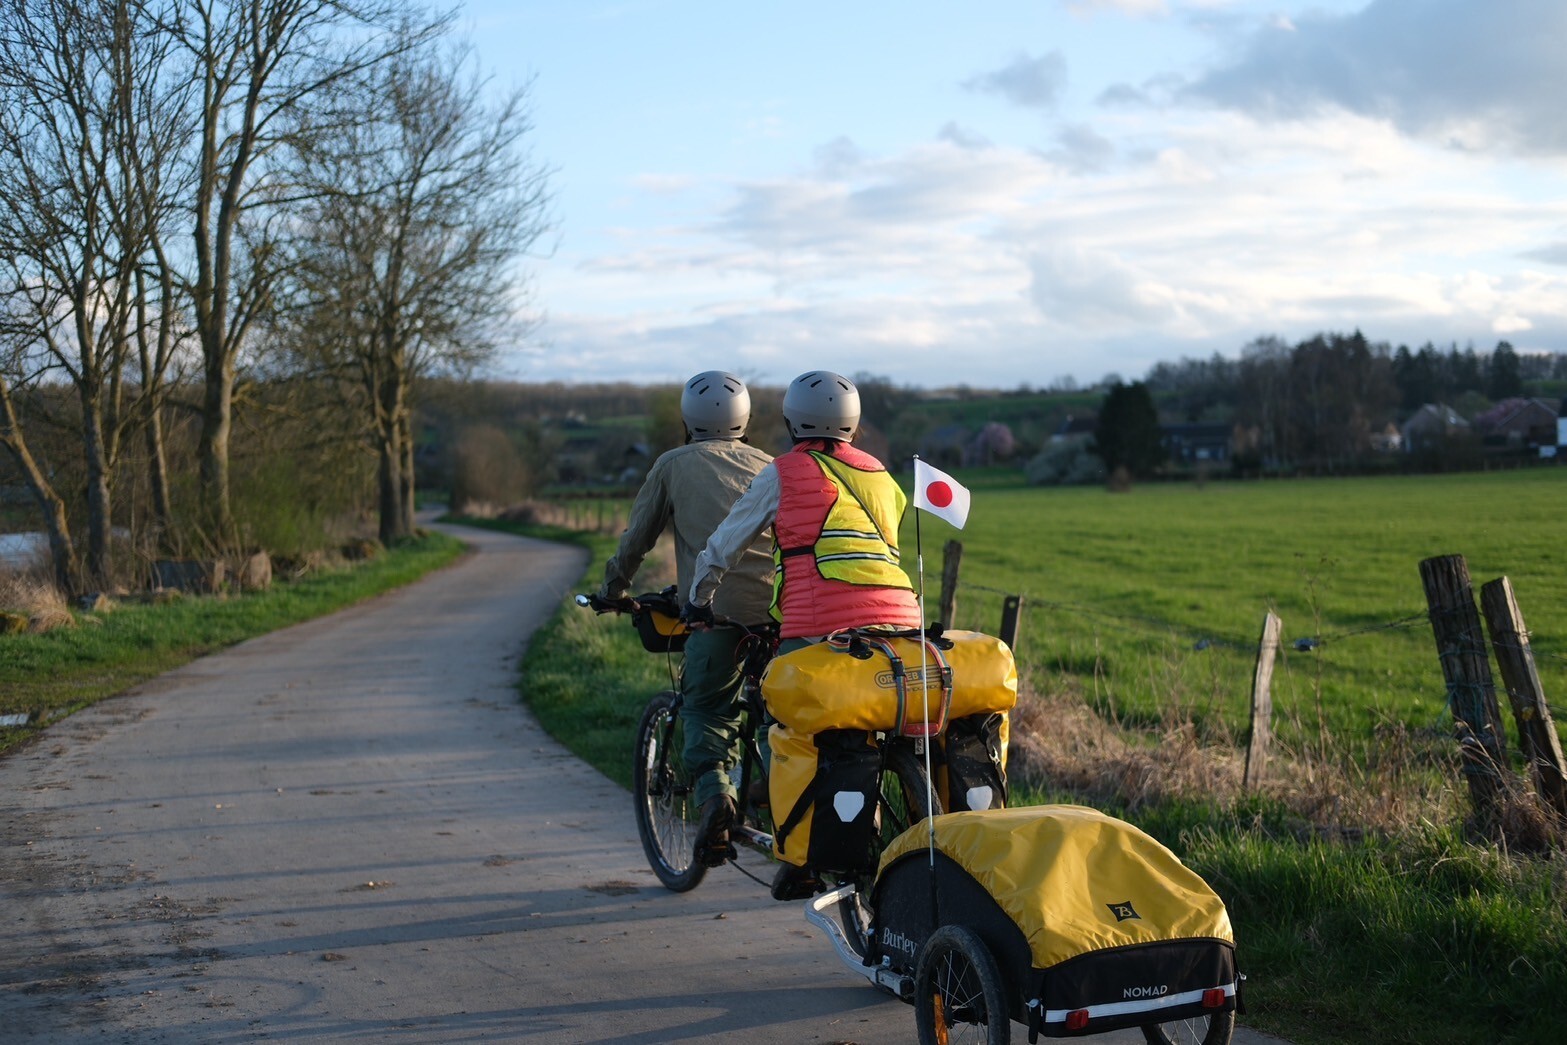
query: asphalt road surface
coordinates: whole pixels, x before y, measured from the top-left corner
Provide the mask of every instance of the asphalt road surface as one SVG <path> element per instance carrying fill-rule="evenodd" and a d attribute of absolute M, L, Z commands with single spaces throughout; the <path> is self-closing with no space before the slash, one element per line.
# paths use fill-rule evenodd
<path fill-rule="evenodd" d="M 0 760 L 0 1040 L 7 1042 L 775 1042 L 894 1043 L 914 1040 L 913 1012 L 848 972 L 796 904 L 780 904 L 733 867 L 718 870 L 691 894 L 668 894 L 645 867 L 627 794 L 544 735 L 517 697 L 515 669 L 528 637 L 583 573 L 580 549 L 464 529 L 476 553 L 406 589 L 200 660 L 55 725 L 37 742 Z M 741 863 L 766 878 L 768 862 L 748 853 Z M 1131 1043 L 1141 1036 L 1115 1034 L 1089 1040 Z M 1240 1031 L 1237 1042 L 1272 1041 Z"/>

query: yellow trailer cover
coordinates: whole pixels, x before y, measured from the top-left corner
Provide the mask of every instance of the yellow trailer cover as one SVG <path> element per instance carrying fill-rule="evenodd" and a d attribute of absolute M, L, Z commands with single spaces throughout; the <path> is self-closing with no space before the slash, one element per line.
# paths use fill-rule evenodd
<path fill-rule="evenodd" d="M 898 725 L 897 683 L 889 659 L 877 649 L 868 659 L 859 659 L 844 650 L 822 642 L 773 658 L 762 679 L 763 695 L 771 715 L 799 734 L 813 734 L 828 729 L 888 730 Z M 1012 652 L 1000 639 L 977 632 L 949 631 L 943 636 L 954 644 L 943 653 L 951 669 L 953 690 L 948 720 L 978 713 L 1009 711 L 1017 701 L 1017 674 Z M 914 639 L 896 638 L 889 640 L 904 665 L 906 697 L 912 721 L 920 721 L 923 701 L 929 699 L 931 718 L 938 718 L 942 692 L 941 668 L 927 659 L 922 677 L 922 645 Z"/>
<path fill-rule="evenodd" d="M 981 884 L 1025 936 L 1036 968 L 1045 969 L 1086 953 L 1148 943 L 1203 938 L 1235 943 L 1225 905 L 1203 880 L 1157 840 L 1131 825 L 1093 809 L 1068 804 L 946 814 L 935 819 L 936 848 Z M 929 838 L 929 826 L 923 821 L 896 838 L 882 855 L 879 874 L 902 857 L 925 851 Z"/>

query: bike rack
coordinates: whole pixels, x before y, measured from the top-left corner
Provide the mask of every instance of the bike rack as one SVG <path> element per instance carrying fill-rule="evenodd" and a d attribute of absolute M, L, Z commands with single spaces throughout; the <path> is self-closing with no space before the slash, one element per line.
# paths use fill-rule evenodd
<path fill-rule="evenodd" d="M 815 897 L 806 904 L 805 913 L 806 920 L 821 929 L 829 938 L 842 961 L 852 970 L 864 976 L 873 984 L 889 991 L 900 998 L 906 999 L 912 996 L 914 986 L 912 977 L 894 970 L 886 965 L 874 966 L 866 964 L 865 952 L 855 942 L 850 940 L 839 918 L 825 912 L 855 895 L 854 885 L 845 885 Z"/>

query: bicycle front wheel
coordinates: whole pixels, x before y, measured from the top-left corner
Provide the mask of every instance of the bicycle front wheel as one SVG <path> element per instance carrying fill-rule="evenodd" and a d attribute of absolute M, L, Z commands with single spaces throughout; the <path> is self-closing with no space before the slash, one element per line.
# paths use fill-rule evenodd
<path fill-rule="evenodd" d="M 1005 987 L 993 956 L 978 935 L 962 926 L 945 925 L 935 931 L 921 950 L 915 984 L 916 1024 L 921 1045 L 948 1045 L 952 1043 L 975 1043 L 979 1045 L 1009 1045 L 1011 1022 L 1006 1002 Z"/>
<path fill-rule="evenodd" d="M 633 789 L 637 823 L 643 847 L 652 870 L 665 887 L 676 892 L 688 891 L 700 883 L 707 868 L 695 859 L 695 845 L 700 813 L 694 801 L 694 778 L 683 762 L 684 738 L 679 695 L 668 691 L 656 695 L 648 704 L 638 728 L 635 753 Z"/>
<path fill-rule="evenodd" d="M 1188 1019 L 1146 1025 L 1141 1028 L 1149 1045 L 1228 1045 L 1233 1033 L 1234 1011 L 1225 1011 Z"/>

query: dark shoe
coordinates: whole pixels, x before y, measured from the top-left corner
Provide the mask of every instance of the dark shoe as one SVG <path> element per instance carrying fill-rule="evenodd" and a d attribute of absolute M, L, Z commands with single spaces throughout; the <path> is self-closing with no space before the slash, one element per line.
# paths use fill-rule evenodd
<path fill-rule="evenodd" d="M 821 881 L 809 867 L 784 863 L 779 868 L 774 877 L 771 888 L 771 894 L 775 900 L 788 901 L 808 899 L 823 889 Z"/>
<path fill-rule="evenodd" d="M 735 819 L 736 808 L 733 799 L 725 794 L 718 794 L 707 800 L 703 805 L 698 829 L 695 856 L 696 860 L 707 867 L 718 867 L 736 854 L 728 836 Z"/>

